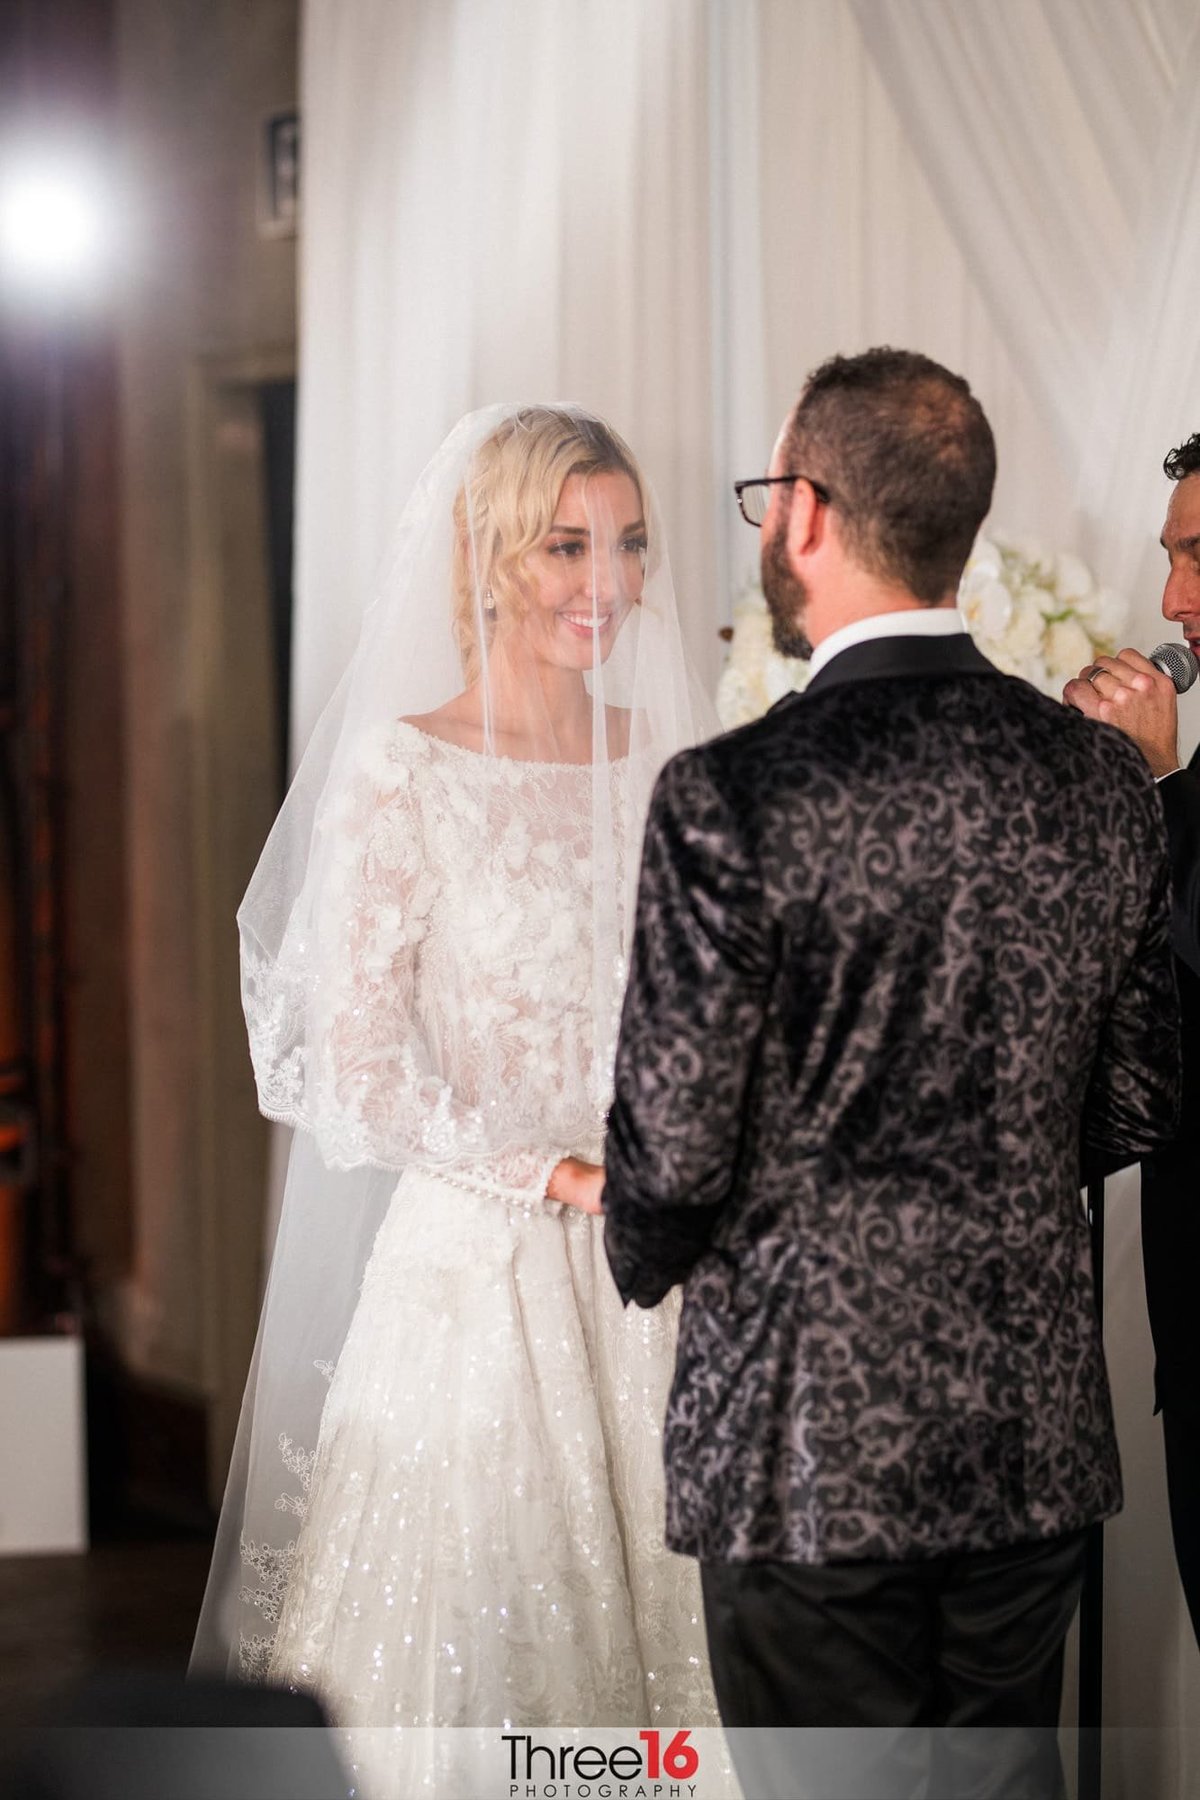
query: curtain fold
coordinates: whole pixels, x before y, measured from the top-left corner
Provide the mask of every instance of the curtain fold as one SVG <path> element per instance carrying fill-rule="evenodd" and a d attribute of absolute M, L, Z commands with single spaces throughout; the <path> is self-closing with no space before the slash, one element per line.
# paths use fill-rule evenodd
<path fill-rule="evenodd" d="M 1057 47 L 1065 73 L 1076 89 L 1084 116 L 1090 121 L 1101 156 L 1130 228 L 1136 229 L 1146 197 L 1146 179 L 1154 158 L 1176 81 L 1166 33 L 1176 39 L 1179 22 L 1155 13 L 1152 6 L 1102 0 L 1053 0 L 1045 6 L 1045 20 Z"/>
<path fill-rule="evenodd" d="M 1166 565 L 1158 540 L 1169 492 L 1161 470 L 1164 453 L 1200 429 L 1200 333 L 1197 329 L 1200 259 L 1200 13 L 1196 12 L 1180 57 L 1175 92 L 1164 112 L 1161 134 L 1145 185 L 1145 201 L 1125 283 L 1115 298 L 1107 351 L 1098 367 L 1077 494 L 1082 546 L 1114 584 L 1133 597 L 1136 632 L 1143 640 L 1166 634 L 1158 608 Z M 1186 699 L 1180 713 L 1191 747 L 1200 735 L 1200 720 Z"/>
<path fill-rule="evenodd" d="M 764 127 L 762 57 L 766 51 L 761 7 L 731 7 L 722 0 L 709 0 L 709 137 L 711 248 L 710 278 L 712 325 L 711 342 L 714 458 L 713 515 L 720 523 L 718 542 L 718 616 L 723 625 L 731 615 L 734 596 L 756 573 L 758 545 L 730 504 L 730 481 L 763 469 L 779 420 L 769 417 L 767 329 L 764 286 L 767 268 L 763 200 Z"/>
<path fill-rule="evenodd" d="M 1028 373 L 1037 399 L 1046 407 L 1063 453 L 1077 467 L 1085 424 L 1080 421 L 1080 396 L 1091 394 L 1093 370 L 1107 343 L 1112 296 L 1130 262 L 1131 223 L 1121 197 L 1137 189 L 1142 172 L 1131 165 L 1149 128 L 1140 113 L 1127 128 L 1118 183 L 1109 172 L 1121 145 L 1099 148 L 1105 125 L 1095 87 L 1113 72 L 1102 38 L 1081 31 L 1096 73 L 1094 81 L 1067 64 L 1048 22 L 1058 0 L 905 0 L 901 7 L 874 0 L 851 0 L 863 39 L 931 185 L 1017 362 Z M 1131 32 L 1129 49 L 1140 47 L 1145 88 L 1151 89 L 1153 53 L 1142 36 Z"/>
<path fill-rule="evenodd" d="M 851 0 L 863 39 L 1013 355 L 1052 422 L 1071 477 L 1073 511 L 1060 527 L 1060 542 L 1081 548 L 1104 578 L 1132 601 L 1131 636 L 1161 636 L 1158 531 L 1165 502 L 1161 457 L 1200 423 L 1200 362 L 1193 319 L 1200 276 L 1200 115 L 1195 99 L 1200 45 L 1200 15 L 1189 0 L 1003 0 L 907 0 L 903 7 Z"/>

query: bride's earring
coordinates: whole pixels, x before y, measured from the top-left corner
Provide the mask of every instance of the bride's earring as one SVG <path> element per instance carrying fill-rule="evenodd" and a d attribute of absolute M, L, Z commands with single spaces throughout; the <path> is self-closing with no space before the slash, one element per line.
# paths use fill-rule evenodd
<path fill-rule="evenodd" d="M 495 599 L 490 585 L 485 591 L 484 598 L 484 608 L 490 612 L 495 611 Z"/>

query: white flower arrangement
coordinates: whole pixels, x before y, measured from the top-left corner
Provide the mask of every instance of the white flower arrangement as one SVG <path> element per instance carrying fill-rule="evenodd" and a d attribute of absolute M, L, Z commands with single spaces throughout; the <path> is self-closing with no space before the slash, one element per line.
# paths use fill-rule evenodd
<path fill-rule="evenodd" d="M 1096 584 L 1084 562 L 1069 552 L 1049 553 L 1028 539 L 995 534 L 978 538 L 959 585 L 959 606 L 968 628 L 981 651 L 1004 672 L 1021 677 L 1051 697 L 1058 698 L 1065 682 L 1099 654 L 1112 654 L 1128 618 L 1128 603 L 1112 589 Z M 810 675 L 807 661 L 782 657 L 774 647 L 770 615 L 759 585 L 750 584 L 735 603 L 730 651 L 717 690 L 717 711 L 725 729 L 752 721 L 790 691 L 802 691 Z"/>
<path fill-rule="evenodd" d="M 1059 698 L 1064 683 L 1100 654 L 1113 654 L 1128 617 L 1128 603 L 1112 589 L 1096 584 L 1084 562 L 1069 552 L 1049 553 L 1028 539 L 995 535 L 978 538 L 959 587 L 959 607 L 979 648 L 1004 672 L 1024 678 L 1050 697 Z"/>
<path fill-rule="evenodd" d="M 716 698 L 717 713 L 726 731 L 760 717 L 789 692 L 802 691 L 810 676 L 807 660 L 782 657 L 774 647 L 772 621 L 760 585 L 751 582 L 734 604 L 732 635 L 727 659 L 719 681 Z"/>

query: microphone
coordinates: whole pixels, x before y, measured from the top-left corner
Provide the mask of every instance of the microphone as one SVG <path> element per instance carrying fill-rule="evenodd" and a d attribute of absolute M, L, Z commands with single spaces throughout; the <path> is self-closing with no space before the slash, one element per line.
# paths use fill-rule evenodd
<path fill-rule="evenodd" d="M 1184 693 L 1195 683 L 1200 672 L 1200 663 L 1188 645 L 1175 641 L 1159 644 L 1148 656 L 1153 665 L 1169 678 L 1178 693 Z"/>

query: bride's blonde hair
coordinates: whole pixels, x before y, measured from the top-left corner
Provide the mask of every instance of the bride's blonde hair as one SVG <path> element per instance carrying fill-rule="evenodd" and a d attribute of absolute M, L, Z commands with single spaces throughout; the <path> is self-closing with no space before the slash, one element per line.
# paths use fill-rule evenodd
<path fill-rule="evenodd" d="M 628 475 L 635 485 L 644 512 L 645 494 L 641 473 L 631 451 L 617 433 L 599 419 L 544 405 L 519 410 L 480 445 L 454 507 L 453 630 L 468 683 L 481 674 L 480 620 L 489 639 L 501 614 L 520 615 L 526 610 L 523 561 L 549 530 L 565 482 L 572 476 L 615 471 Z"/>

